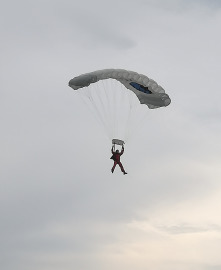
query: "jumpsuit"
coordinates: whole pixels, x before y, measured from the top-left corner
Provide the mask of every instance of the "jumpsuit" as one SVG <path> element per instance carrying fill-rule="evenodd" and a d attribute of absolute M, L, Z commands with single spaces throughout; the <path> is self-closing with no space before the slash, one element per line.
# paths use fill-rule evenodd
<path fill-rule="evenodd" d="M 118 153 L 113 151 L 113 146 L 112 149 L 112 153 L 114 155 L 110 158 L 114 160 L 114 164 L 111 171 L 113 172 L 111 173 L 113 173 L 116 166 L 118 164 L 121 169 L 121 170 L 125 175 L 126 173 L 121 162 L 120 161 L 120 157 L 124 152 L 124 148 L 122 148 L 121 152 Z"/>

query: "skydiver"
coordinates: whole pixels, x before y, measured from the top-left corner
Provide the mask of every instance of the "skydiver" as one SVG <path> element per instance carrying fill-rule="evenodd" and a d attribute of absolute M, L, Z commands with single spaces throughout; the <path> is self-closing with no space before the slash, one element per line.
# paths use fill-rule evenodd
<path fill-rule="evenodd" d="M 126 172 L 125 171 L 121 162 L 120 161 L 120 157 L 124 152 L 124 147 L 122 144 L 122 149 L 120 153 L 119 150 L 114 151 L 114 144 L 112 147 L 111 153 L 112 151 L 112 155 L 111 159 L 115 160 L 114 161 L 114 164 L 111 170 L 112 174 L 113 173 L 116 166 L 118 164 L 121 169 L 121 170 L 124 174 L 124 175 L 128 173 Z"/>

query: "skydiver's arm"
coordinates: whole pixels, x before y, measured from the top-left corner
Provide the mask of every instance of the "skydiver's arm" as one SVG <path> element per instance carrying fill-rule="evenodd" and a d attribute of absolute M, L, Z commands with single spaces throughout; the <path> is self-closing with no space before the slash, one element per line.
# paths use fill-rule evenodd
<path fill-rule="evenodd" d="M 124 146 L 122 144 L 122 149 L 120 153 L 122 155 L 124 152 Z"/>
<path fill-rule="evenodd" d="M 114 154 L 114 149 L 113 151 L 114 147 L 113 145 L 112 147 L 112 151 L 111 149 L 112 154 Z"/>

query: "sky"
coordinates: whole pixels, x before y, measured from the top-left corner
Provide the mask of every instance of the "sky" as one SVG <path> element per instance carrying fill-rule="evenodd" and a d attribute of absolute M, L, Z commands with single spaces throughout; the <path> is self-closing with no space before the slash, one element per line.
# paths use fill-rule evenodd
<path fill-rule="evenodd" d="M 48 0 L 30 1 L 2 1 L 0 21 L 1 37 L 0 51 L 1 91 L 0 110 L 1 128 L 0 139 L 0 186 L 0 268 L 6 270 L 73 270 L 113 270 L 217 270 L 221 269 L 221 217 L 220 213 L 221 199 L 220 138 L 221 134 L 220 49 L 221 2 L 217 0 L 123 0 L 104 1 Z M 156 80 L 165 90 L 172 100 L 168 107 L 151 110 L 147 109 L 147 118 L 126 143 L 122 162 L 128 174 L 123 176 L 119 168 L 111 175 L 111 141 L 77 93 L 68 86 L 69 80 L 80 74 L 107 68 L 117 68 L 135 71 Z"/>

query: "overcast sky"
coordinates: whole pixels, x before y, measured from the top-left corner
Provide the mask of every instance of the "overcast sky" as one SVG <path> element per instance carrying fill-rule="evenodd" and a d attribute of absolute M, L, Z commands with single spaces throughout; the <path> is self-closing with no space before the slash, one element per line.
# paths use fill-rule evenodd
<path fill-rule="evenodd" d="M 0 18 L 1 40 L 1 85 L 0 116 L 1 122 L 0 161 L 0 269 L 5 270 L 105 270 L 221 270 L 221 169 L 220 164 L 221 144 L 220 69 L 221 57 L 220 52 L 221 0 L 134 0 L 90 1 L 62 0 L 15 1 L 2 1 Z M 122 161 L 129 174 L 124 176 L 118 168 L 111 174 L 112 161 L 110 157 L 111 142 L 97 121 L 76 93 L 68 85 L 69 80 L 80 74 L 104 68 L 121 68 L 144 74 L 158 82 L 170 96 L 172 101 L 168 107 L 148 111 L 147 119 L 126 145 Z"/>

